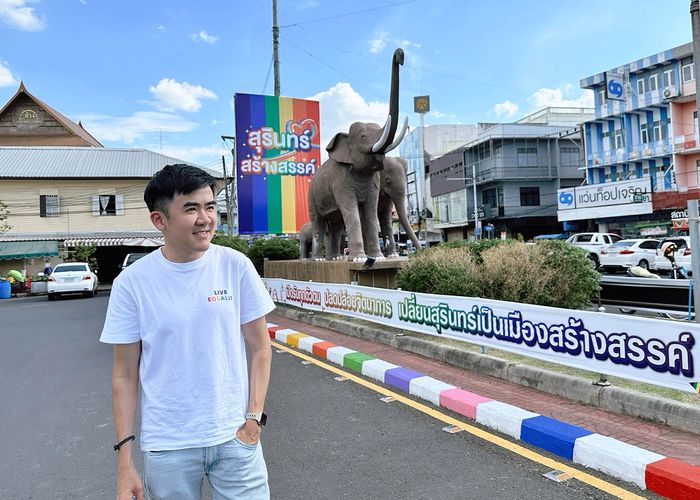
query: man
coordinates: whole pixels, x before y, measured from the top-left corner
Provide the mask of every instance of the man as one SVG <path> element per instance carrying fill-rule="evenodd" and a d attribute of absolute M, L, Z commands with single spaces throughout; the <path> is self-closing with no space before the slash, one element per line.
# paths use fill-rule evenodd
<path fill-rule="evenodd" d="M 114 281 L 101 341 L 114 345 L 112 393 L 117 455 L 117 500 L 148 497 L 154 499 L 199 499 L 205 474 L 216 498 L 269 498 L 266 468 L 259 439 L 261 427 L 265 422 L 263 407 L 269 381 L 271 350 L 264 316 L 275 307 L 250 260 L 235 250 L 210 244 L 216 225 L 215 179 L 201 169 L 185 165 L 168 165 L 154 175 L 143 194 L 153 224 L 164 236 L 165 245 L 126 268 Z M 140 444 L 144 457 L 144 484 L 132 464 L 133 425 L 139 382 L 141 389 L 141 417 Z"/>

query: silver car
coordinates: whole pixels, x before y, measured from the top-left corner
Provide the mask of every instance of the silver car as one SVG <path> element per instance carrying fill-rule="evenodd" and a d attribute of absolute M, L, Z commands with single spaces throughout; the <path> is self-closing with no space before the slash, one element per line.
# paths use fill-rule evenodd
<path fill-rule="evenodd" d="M 80 293 L 87 296 L 93 296 L 97 295 L 98 280 L 96 275 L 91 269 L 88 263 L 82 262 L 71 262 L 57 265 L 49 277 L 47 284 L 48 300 L 53 300 L 58 296 L 65 293 Z"/>

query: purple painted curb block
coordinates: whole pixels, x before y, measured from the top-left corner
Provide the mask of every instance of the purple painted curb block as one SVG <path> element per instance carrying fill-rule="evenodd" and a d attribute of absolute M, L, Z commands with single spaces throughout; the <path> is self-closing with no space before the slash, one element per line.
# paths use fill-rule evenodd
<path fill-rule="evenodd" d="M 424 374 L 407 369 L 403 367 L 398 367 L 386 371 L 384 382 L 389 385 L 393 386 L 409 394 L 409 386 L 412 379 L 425 376 Z"/>

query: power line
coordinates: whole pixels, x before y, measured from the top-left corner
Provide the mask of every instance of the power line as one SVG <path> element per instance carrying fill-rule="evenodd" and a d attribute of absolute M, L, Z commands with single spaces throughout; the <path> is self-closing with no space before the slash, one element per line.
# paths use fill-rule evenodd
<path fill-rule="evenodd" d="M 299 26 L 314 23 L 356 15 L 364 13 L 388 8 L 397 6 L 416 2 L 418 0 L 405 0 L 407 1 L 400 2 L 367 9 L 356 11 L 354 11 L 342 14 L 309 20 L 291 24 L 280 26 L 280 28 L 285 28 Z"/>

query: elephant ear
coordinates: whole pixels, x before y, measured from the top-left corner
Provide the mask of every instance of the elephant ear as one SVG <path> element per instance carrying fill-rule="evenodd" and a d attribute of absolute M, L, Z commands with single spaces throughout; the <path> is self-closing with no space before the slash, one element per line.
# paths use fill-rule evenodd
<path fill-rule="evenodd" d="M 341 163 L 352 164 L 352 159 L 350 151 L 348 134 L 342 132 L 336 134 L 329 143 L 326 148 L 329 154 L 329 157 L 335 161 Z"/>

